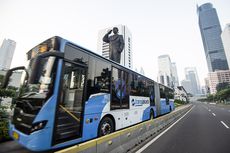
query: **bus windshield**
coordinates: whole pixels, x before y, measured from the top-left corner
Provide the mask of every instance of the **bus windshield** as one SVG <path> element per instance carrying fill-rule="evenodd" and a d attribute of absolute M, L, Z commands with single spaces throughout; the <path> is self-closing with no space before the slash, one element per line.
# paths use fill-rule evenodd
<path fill-rule="evenodd" d="M 25 73 L 22 78 L 21 84 L 19 92 L 19 98 L 28 98 L 45 99 L 49 97 L 52 93 L 53 89 L 53 83 L 55 78 L 55 74 L 56 74 L 54 69 L 56 68 L 56 57 L 48 57 L 44 58 L 34 58 L 29 61 L 28 68 L 27 67 L 28 76 L 26 77 Z"/>

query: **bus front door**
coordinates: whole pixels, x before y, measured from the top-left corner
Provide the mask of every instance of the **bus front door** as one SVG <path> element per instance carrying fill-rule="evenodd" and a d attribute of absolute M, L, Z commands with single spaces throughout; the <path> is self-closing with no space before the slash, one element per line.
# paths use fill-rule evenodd
<path fill-rule="evenodd" d="M 87 68 L 81 67 L 77 65 L 65 62 L 63 72 L 62 79 L 62 87 L 60 93 L 60 99 L 59 103 L 57 107 L 56 120 L 55 119 L 54 140 L 55 144 L 79 138 L 82 136 L 83 105 L 84 97 L 84 89 L 85 85 Z"/>

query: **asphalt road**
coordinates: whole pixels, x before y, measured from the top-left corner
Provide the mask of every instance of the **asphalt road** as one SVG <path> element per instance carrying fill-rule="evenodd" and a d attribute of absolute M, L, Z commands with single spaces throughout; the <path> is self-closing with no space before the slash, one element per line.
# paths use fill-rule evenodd
<path fill-rule="evenodd" d="M 230 153 L 230 107 L 225 106 L 213 105 L 201 103 L 194 103 L 194 106 L 192 110 L 166 132 L 158 135 L 159 138 L 156 137 L 154 141 L 151 145 L 142 147 L 138 152 L 149 153 Z M 8 141 L 0 144 L 0 153 L 33 153 L 20 145 L 14 141 Z"/>
<path fill-rule="evenodd" d="M 32 152 L 24 148 L 17 143 L 14 142 L 16 141 L 7 141 L 0 144 L 0 153 L 30 153 Z"/>
<path fill-rule="evenodd" d="M 217 105 L 200 103 L 196 102 L 192 110 L 166 132 L 159 137 L 154 139 L 147 144 L 136 153 L 144 153 L 230 153 L 230 107 Z"/>

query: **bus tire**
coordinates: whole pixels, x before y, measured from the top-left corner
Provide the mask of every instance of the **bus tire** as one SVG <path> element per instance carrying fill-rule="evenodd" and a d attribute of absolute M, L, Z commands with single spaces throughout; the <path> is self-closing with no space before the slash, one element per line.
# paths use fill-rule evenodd
<path fill-rule="evenodd" d="M 110 134 L 111 133 L 115 131 L 115 128 L 113 120 L 109 117 L 104 117 L 100 122 L 98 130 L 98 137 L 99 137 Z"/>
<path fill-rule="evenodd" d="M 150 113 L 150 120 L 154 119 L 154 112 L 151 108 Z"/>

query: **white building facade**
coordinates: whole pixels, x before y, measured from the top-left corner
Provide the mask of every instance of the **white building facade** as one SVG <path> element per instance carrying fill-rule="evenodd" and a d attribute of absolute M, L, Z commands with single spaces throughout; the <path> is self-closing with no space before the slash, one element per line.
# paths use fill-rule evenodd
<path fill-rule="evenodd" d="M 175 95 L 174 99 L 177 99 L 182 101 L 187 102 L 188 98 L 187 91 L 185 90 L 183 86 L 177 86 L 175 89 Z"/>
<path fill-rule="evenodd" d="M 185 76 L 186 80 L 190 80 L 191 82 L 191 94 L 196 95 L 200 94 L 201 93 L 200 90 L 200 84 L 196 68 L 194 67 L 186 67 L 185 70 Z"/>
<path fill-rule="evenodd" d="M 128 68 L 133 69 L 133 64 L 132 47 L 132 37 L 131 33 L 127 27 L 128 26 L 122 25 L 116 25 L 115 27 L 117 27 L 119 31 L 118 34 L 122 35 L 125 43 L 124 48 L 121 54 L 121 59 L 120 64 Z M 100 30 L 98 34 L 97 48 L 98 52 L 99 52 L 103 53 L 101 55 L 104 57 L 109 59 L 109 44 L 104 42 L 102 40 L 104 36 L 108 31 L 109 30 L 114 29 L 112 28 L 114 27 L 109 27 L 108 28 Z"/>
<path fill-rule="evenodd" d="M 178 78 L 177 71 L 175 63 L 174 64 L 172 63 L 169 55 L 160 55 L 162 56 L 158 56 L 158 75 L 157 79 L 160 83 L 172 88 L 176 88 L 179 84 L 178 82 Z"/>
<path fill-rule="evenodd" d="M 1 46 L 0 51 L 0 70 L 5 70 L 10 69 L 11 64 L 14 53 L 16 46 L 16 42 L 12 40 L 8 39 L 4 39 L 4 40 Z"/>
<path fill-rule="evenodd" d="M 162 55 L 158 57 L 158 82 L 167 86 L 170 87 L 172 86 L 172 77 L 171 64 L 171 60 L 169 56 L 170 55 Z"/>
<path fill-rule="evenodd" d="M 217 92 L 216 88 L 219 83 L 226 83 L 230 84 L 230 70 L 218 70 L 220 71 L 210 72 L 208 73 L 208 77 L 210 92 L 211 94 L 215 94 Z"/>
<path fill-rule="evenodd" d="M 176 64 L 177 63 L 173 62 L 171 67 L 172 69 L 172 78 L 174 85 L 175 88 L 179 86 L 179 80 L 177 70 Z"/>

